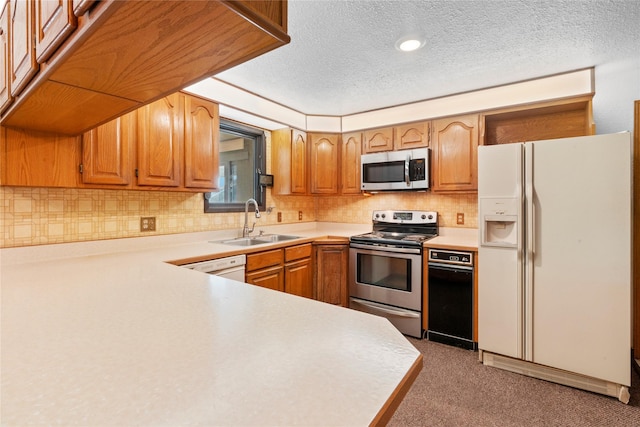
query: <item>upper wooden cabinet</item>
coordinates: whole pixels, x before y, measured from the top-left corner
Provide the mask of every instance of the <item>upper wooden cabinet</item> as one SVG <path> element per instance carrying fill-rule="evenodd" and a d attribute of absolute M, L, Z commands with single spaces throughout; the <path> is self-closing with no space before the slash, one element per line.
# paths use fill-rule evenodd
<path fill-rule="evenodd" d="M 9 34 L 10 4 L 6 2 L 0 13 L 0 115 L 9 105 L 13 99 L 10 90 L 9 84 L 11 77 L 11 71 L 9 68 Z"/>
<path fill-rule="evenodd" d="M 307 194 L 307 154 L 308 148 L 306 132 L 293 129 L 286 128 L 272 131 L 271 137 L 272 169 L 274 173 L 274 180 L 273 193 L 277 195 L 288 195 L 292 194 L 301 195 Z"/>
<path fill-rule="evenodd" d="M 364 131 L 362 151 L 364 153 L 372 153 L 386 151 L 390 151 L 394 149 L 394 127 L 388 127 L 386 128 L 372 129 Z"/>
<path fill-rule="evenodd" d="M 181 182 L 181 153 L 183 149 L 184 129 L 184 105 L 182 101 L 182 95 L 176 93 L 149 104 L 138 110 L 138 139 L 137 144 L 138 150 L 137 185 L 161 186 L 178 187 Z"/>
<path fill-rule="evenodd" d="M 485 130 L 484 135 L 481 139 L 481 144 L 488 145 L 583 136 L 595 134 L 595 126 L 593 122 L 591 96 L 540 103 L 534 107 L 504 109 L 484 113 Z"/>
<path fill-rule="evenodd" d="M 340 134 L 324 134 L 309 133 L 310 148 L 310 163 L 311 185 L 311 193 L 316 194 L 338 194 Z"/>
<path fill-rule="evenodd" d="M 83 184 L 100 184 L 124 186 L 133 184 L 132 177 L 134 166 L 133 149 L 136 143 L 137 115 L 133 112 L 106 123 L 83 134 L 82 139 L 82 163 L 81 168 L 82 180 Z"/>
<path fill-rule="evenodd" d="M 73 7 L 72 0 L 36 0 L 35 3 L 35 40 L 36 60 L 40 63 L 45 62 L 50 56 L 69 35 L 74 31 L 77 26 L 77 19 L 73 12 Z"/>
<path fill-rule="evenodd" d="M 361 194 L 361 156 L 362 136 L 362 132 L 345 133 L 342 136 L 340 167 L 340 194 Z"/>
<path fill-rule="evenodd" d="M 436 192 L 459 191 L 477 191 L 477 158 L 479 115 L 475 114 L 434 120 L 433 125 L 433 136 L 432 191 Z"/>
<path fill-rule="evenodd" d="M 430 120 L 425 122 L 420 122 L 397 126 L 394 128 L 395 134 L 394 140 L 396 150 L 411 149 L 416 148 L 429 147 L 431 136 L 431 124 Z"/>
<path fill-rule="evenodd" d="M 219 129 L 220 125 L 218 104 L 191 96 L 185 96 L 185 133 L 184 146 L 185 170 L 184 183 L 185 187 L 198 188 L 217 188 L 219 162 L 212 159 L 217 159 L 219 150 Z"/>
<path fill-rule="evenodd" d="M 35 15 L 32 1 L 19 0 L 9 2 L 9 41 L 10 47 L 8 60 L 10 73 L 10 85 L 11 95 L 15 97 L 20 93 L 39 70 L 39 66 L 36 60 L 36 56 L 34 44 L 35 19 Z M 25 119 L 37 121 L 38 119 L 35 114 Z"/>
<path fill-rule="evenodd" d="M 92 3 L 66 0 L 13 1 L 9 6 L 11 51 L 9 57 L 12 71 L 11 90 L 14 96 L 20 94 L 4 113 L 0 121 L 2 125 L 56 133 L 77 135 L 112 119 L 179 90 L 193 83 L 288 43 L 290 39 L 286 32 L 287 0 L 245 1 L 98 1 L 77 20 L 77 29 L 69 36 L 74 21 L 69 5 L 79 13 Z M 42 41 L 38 54 L 42 60 L 48 56 L 47 62 L 41 64 L 39 73 L 34 43 L 36 39 Z M 42 27 L 36 38 L 34 5 L 39 8 Z"/>
<path fill-rule="evenodd" d="M 13 186 L 48 187 L 66 187 L 71 188 L 78 187 L 78 165 L 81 159 L 80 136 L 53 135 L 36 131 L 0 127 L 1 136 L 0 141 L 1 152 L 0 157 L 0 169 L 2 185 Z"/>

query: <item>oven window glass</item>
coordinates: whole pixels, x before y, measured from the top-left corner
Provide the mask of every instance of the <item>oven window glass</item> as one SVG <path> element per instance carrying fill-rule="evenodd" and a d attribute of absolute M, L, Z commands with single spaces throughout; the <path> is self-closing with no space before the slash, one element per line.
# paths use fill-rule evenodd
<path fill-rule="evenodd" d="M 405 179 L 405 161 L 394 161 L 388 162 L 363 164 L 363 181 L 367 183 L 382 183 L 403 182 Z"/>
<path fill-rule="evenodd" d="M 361 283 L 388 288 L 404 291 L 411 292 L 411 259 L 358 253 L 357 256 L 357 281 Z"/>

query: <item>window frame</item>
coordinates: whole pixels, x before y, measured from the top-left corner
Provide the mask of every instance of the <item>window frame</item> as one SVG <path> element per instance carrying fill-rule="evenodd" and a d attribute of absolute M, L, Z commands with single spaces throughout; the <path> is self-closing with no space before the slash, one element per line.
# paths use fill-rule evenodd
<path fill-rule="evenodd" d="M 266 206 L 266 188 L 259 186 L 259 174 L 266 174 L 266 136 L 264 130 L 256 128 L 226 119 L 221 118 L 219 127 L 220 131 L 237 135 L 242 137 L 255 139 L 254 163 L 255 167 L 253 177 L 253 188 L 254 198 L 258 203 L 258 209 L 265 212 Z M 244 212 L 245 208 L 245 202 L 219 203 L 210 203 L 207 197 L 210 192 L 203 193 L 204 201 L 204 213 L 211 213 L 238 212 Z"/>

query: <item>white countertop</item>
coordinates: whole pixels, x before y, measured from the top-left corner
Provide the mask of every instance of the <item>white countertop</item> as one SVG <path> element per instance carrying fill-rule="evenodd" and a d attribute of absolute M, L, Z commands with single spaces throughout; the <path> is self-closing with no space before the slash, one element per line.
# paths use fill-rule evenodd
<path fill-rule="evenodd" d="M 1 292 L 1 425 L 159 426 L 169 425 L 368 425 L 380 418 L 399 391 L 406 390 L 422 365 L 421 354 L 384 318 L 209 275 L 168 264 L 162 261 L 190 258 L 228 250 L 229 246 L 207 243 L 221 236 L 217 234 L 195 233 L 189 236 L 159 236 L 150 240 L 125 239 L 104 242 L 2 250 Z M 298 229 L 286 233 L 308 236 L 356 234 L 368 230 L 350 226 L 299 225 Z"/>

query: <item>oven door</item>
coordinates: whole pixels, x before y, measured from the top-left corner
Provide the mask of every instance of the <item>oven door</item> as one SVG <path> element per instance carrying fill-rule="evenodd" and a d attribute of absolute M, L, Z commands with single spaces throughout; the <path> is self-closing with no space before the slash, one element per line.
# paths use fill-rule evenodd
<path fill-rule="evenodd" d="M 375 247 L 351 242 L 350 251 L 349 285 L 351 297 L 421 312 L 422 304 L 422 258 L 421 249 L 415 248 Z"/>

